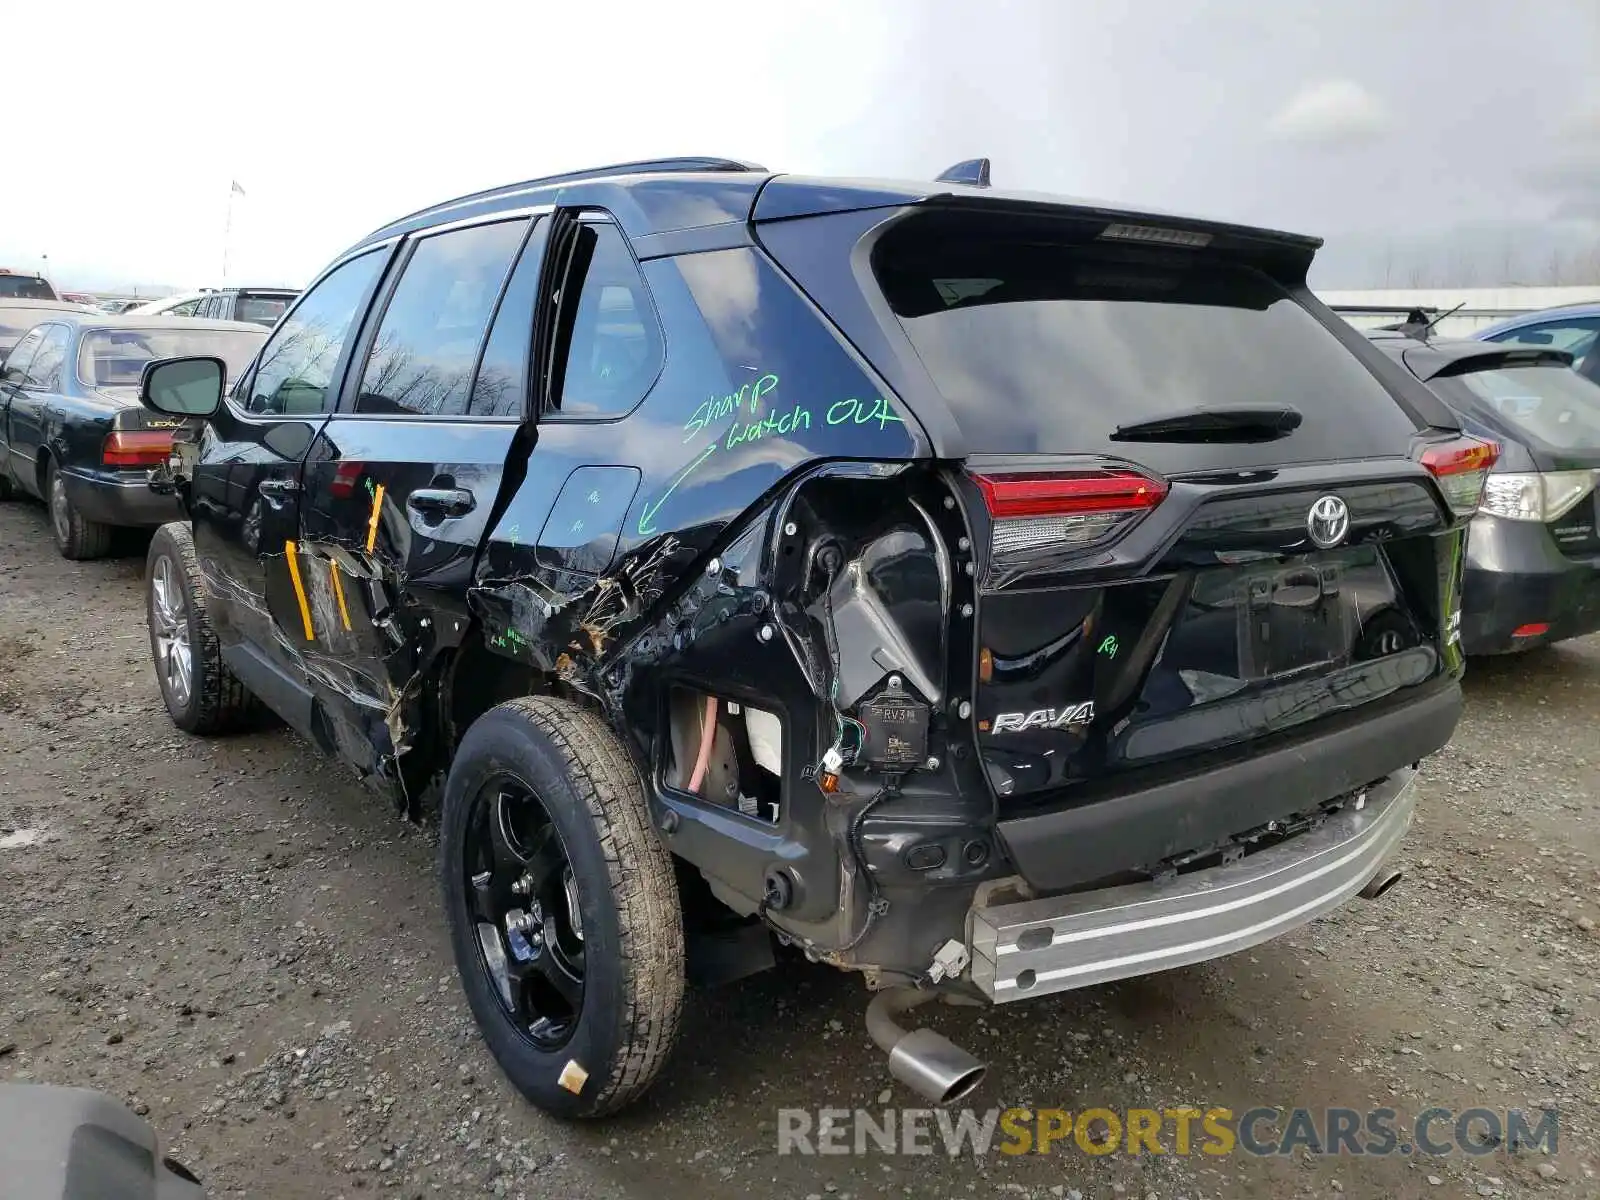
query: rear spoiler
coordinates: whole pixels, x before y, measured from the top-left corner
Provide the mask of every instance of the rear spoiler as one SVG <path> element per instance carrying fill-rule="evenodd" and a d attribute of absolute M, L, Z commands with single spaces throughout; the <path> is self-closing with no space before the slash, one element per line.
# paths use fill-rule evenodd
<path fill-rule="evenodd" d="M 1288 288 L 1303 287 L 1322 238 L 1042 193 L 1003 191 L 971 182 L 846 181 L 776 174 L 763 186 L 752 209 L 751 222 L 756 225 L 874 210 L 903 210 L 897 215 L 909 222 L 963 221 L 993 217 L 998 227 L 1025 237 L 1033 232 L 1078 243 L 1115 239 L 1125 245 L 1141 244 L 1155 251 L 1216 255 L 1259 268 Z M 973 178 L 984 174 L 974 163 L 953 166 L 950 172 Z"/>
<path fill-rule="evenodd" d="M 1496 343 L 1481 343 L 1482 349 L 1476 350 L 1462 344 L 1452 344 L 1448 351 L 1436 347 L 1416 348 L 1405 352 L 1406 364 L 1423 382 L 1481 371 L 1543 363 L 1572 367 L 1575 360 L 1570 352 L 1549 347 L 1507 346 Z"/>

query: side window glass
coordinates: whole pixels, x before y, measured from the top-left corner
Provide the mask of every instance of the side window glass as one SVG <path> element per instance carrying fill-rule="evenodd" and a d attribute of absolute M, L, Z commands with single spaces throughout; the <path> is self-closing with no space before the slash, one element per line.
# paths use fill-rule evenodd
<path fill-rule="evenodd" d="M 186 317 L 197 315 L 198 309 L 203 300 L 196 299 L 181 303 L 170 310 L 170 315 Z"/>
<path fill-rule="evenodd" d="M 3 377 L 6 382 L 21 384 L 26 377 L 27 370 L 48 327 L 38 326 L 29 331 L 12 349 L 5 361 Z"/>
<path fill-rule="evenodd" d="M 528 364 L 544 245 L 544 241 L 537 228 L 526 244 L 499 305 L 474 381 L 468 409 L 473 416 L 518 417 L 523 413 L 529 372 Z"/>
<path fill-rule="evenodd" d="M 620 230 L 610 223 L 583 223 L 577 230 L 578 243 L 572 260 L 576 267 L 588 262 L 580 280 L 567 279 L 561 296 L 557 345 L 568 342 L 559 394 L 552 398 L 553 407 L 569 417 L 602 417 L 620 415 L 630 411 L 651 387 L 663 363 L 663 351 L 659 324 L 641 273 Z"/>
<path fill-rule="evenodd" d="M 463 415 L 467 410 L 474 364 L 502 286 L 529 223 L 521 220 L 474 226 L 419 239 L 388 302 L 361 379 L 356 410 L 365 413 L 405 413 L 428 416 Z"/>
<path fill-rule="evenodd" d="M 65 327 L 53 325 L 46 327 L 43 339 L 26 371 L 25 385 L 45 390 L 59 390 L 62 368 L 66 358 L 71 335 Z"/>
<path fill-rule="evenodd" d="M 384 251 L 373 251 L 345 262 L 317 283 L 303 298 L 300 304 L 278 325 L 257 356 L 256 367 L 245 398 L 245 408 L 252 413 L 303 415 L 325 412 L 332 375 L 356 317 L 387 257 Z"/>

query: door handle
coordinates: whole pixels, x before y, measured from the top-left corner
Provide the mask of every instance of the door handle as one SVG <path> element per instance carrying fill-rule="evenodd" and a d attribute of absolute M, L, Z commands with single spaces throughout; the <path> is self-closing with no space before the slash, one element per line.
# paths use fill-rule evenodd
<path fill-rule="evenodd" d="M 301 485 L 295 480 L 280 478 L 270 478 L 260 482 L 258 490 L 265 496 L 286 496 L 298 491 Z"/>
<path fill-rule="evenodd" d="M 471 490 L 457 488 L 421 488 L 411 492 L 407 499 L 407 506 L 420 515 L 433 520 L 463 516 L 475 509 L 475 499 Z"/>

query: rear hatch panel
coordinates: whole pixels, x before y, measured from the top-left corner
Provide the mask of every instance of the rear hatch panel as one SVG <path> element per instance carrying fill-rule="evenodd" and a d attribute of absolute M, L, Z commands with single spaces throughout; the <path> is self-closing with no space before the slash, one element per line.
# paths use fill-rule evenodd
<path fill-rule="evenodd" d="M 1429 682 L 1449 668 L 1438 562 L 1460 538 L 1422 469 L 1403 460 L 1390 464 L 1391 479 L 1354 479 L 1346 468 L 1288 469 L 1267 480 L 1175 480 L 1162 504 L 1114 547 L 987 588 L 981 596 L 975 731 L 1002 813 L 1060 800 L 1120 779 L 1132 786 L 1147 768 L 1291 730 Z M 1337 495 L 1350 511 L 1350 528 L 1340 545 L 1323 551 L 1312 544 L 1306 526 L 1315 503 Z M 981 557 L 991 525 L 975 498 L 966 505 L 975 518 Z M 974 469 L 994 470 L 993 460 L 978 460 Z"/>

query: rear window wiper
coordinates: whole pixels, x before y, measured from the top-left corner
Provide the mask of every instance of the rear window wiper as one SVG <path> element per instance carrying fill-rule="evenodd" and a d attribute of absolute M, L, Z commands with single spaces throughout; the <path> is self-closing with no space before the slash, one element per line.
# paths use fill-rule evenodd
<path fill-rule="evenodd" d="M 1201 408 L 1176 412 L 1117 426 L 1110 436 L 1111 441 L 1188 443 L 1221 442 L 1227 443 L 1271 441 L 1288 436 L 1302 424 L 1302 416 L 1295 408 L 1284 406 L 1241 406 L 1222 408 Z"/>

